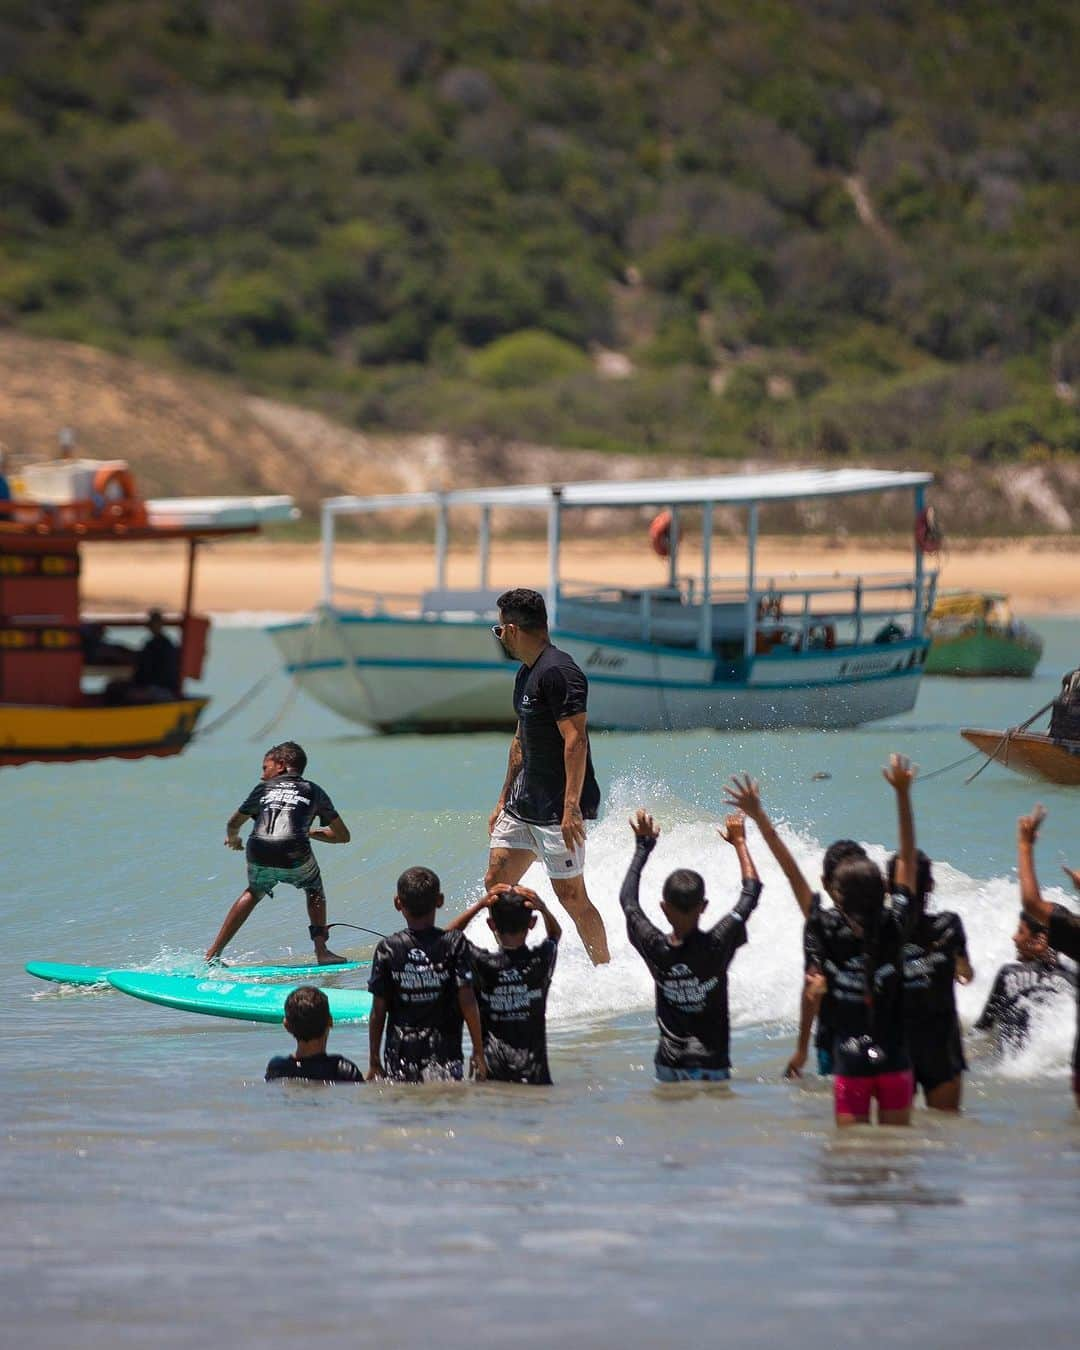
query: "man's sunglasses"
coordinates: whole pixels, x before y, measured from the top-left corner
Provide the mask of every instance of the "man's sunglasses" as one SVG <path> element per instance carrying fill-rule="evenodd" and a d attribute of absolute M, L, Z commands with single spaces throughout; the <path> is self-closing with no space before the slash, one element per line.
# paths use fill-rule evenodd
<path fill-rule="evenodd" d="M 491 626 L 491 631 L 495 638 L 501 640 L 502 637 L 506 628 L 513 625 L 500 623 Z"/>

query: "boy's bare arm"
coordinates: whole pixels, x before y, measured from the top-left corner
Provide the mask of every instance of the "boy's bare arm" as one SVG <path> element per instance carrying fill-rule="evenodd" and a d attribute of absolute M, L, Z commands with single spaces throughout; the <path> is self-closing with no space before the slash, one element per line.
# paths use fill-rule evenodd
<path fill-rule="evenodd" d="M 826 987 L 824 978 L 818 972 L 810 971 L 806 976 L 800 1001 L 800 1021 L 796 1050 L 785 1068 L 784 1076 L 789 1079 L 801 1077 L 808 1055 L 811 1034 L 814 1021 L 820 1009 Z"/>
<path fill-rule="evenodd" d="M 336 816 L 327 826 L 319 827 L 309 830 L 309 838 L 331 844 L 342 844 L 349 843 L 351 839 L 350 831 L 340 816 Z"/>
<path fill-rule="evenodd" d="M 368 1078 L 380 1078 L 386 1076 L 381 1057 L 382 1040 L 388 1009 L 387 1000 L 377 994 L 373 999 L 369 1022 L 369 1059 Z"/>
<path fill-rule="evenodd" d="M 487 1068 L 484 1053 L 479 1010 L 474 991 L 466 985 L 459 988 L 458 995 L 459 1006 L 464 1020 L 468 1028 L 472 1045 L 471 1067 L 472 1075 L 478 1082 L 487 1078 Z"/>
<path fill-rule="evenodd" d="M 718 831 L 723 839 L 733 847 L 740 862 L 742 881 L 760 881 L 759 877 L 745 838 L 745 816 L 740 810 L 727 816 L 724 824 Z"/>
<path fill-rule="evenodd" d="M 487 894 L 467 908 L 445 925 L 445 931 L 464 931 L 477 915 L 490 906 L 494 894 Z"/>
<path fill-rule="evenodd" d="M 1034 851 L 1040 827 L 1047 814 L 1045 808 L 1037 803 L 1031 813 L 1018 819 L 1018 865 L 1021 904 L 1026 914 L 1043 926 L 1048 926 L 1052 916 L 1053 906 L 1042 898 L 1035 868 Z"/>
<path fill-rule="evenodd" d="M 242 812 L 237 811 L 232 814 L 227 822 L 225 845 L 230 848 L 238 851 L 243 848 L 243 842 L 239 835 L 239 831 L 245 822 L 252 818 Z"/>
<path fill-rule="evenodd" d="M 733 776 L 730 784 L 725 787 L 725 804 L 742 811 L 758 828 L 764 841 L 786 877 L 795 899 L 804 917 L 809 915 L 813 897 L 813 891 L 786 845 L 780 837 L 762 805 L 759 785 L 747 774 Z"/>

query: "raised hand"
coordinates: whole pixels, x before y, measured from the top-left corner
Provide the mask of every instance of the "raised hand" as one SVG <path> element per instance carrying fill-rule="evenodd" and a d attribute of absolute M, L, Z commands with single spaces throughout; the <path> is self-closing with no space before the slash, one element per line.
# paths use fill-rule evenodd
<path fill-rule="evenodd" d="M 1018 823 L 1018 838 L 1021 843 L 1034 845 L 1037 839 L 1040 828 L 1047 815 L 1047 811 L 1041 803 L 1037 803 L 1030 813 L 1019 818 Z"/>
<path fill-rule="evenodd" d="M 909 791 L 917 776 L 918 766 L 913 764 L 907 756 L 899 753 L 893 753 L 890 757 L 889 765 L 882 769 L 883 775 L 886 781 L 898 792 L 905 792 Z"/>
<path fill-rule="evenodd" d="M 745 814 L 741 811 L 737 811 L 728 815 L 725 819 L 724 825 L 718 829 L 718 832 L 725 841 L 736 848 L 745 842 Z"/>
<path fill-rule="evenodd" d="M 724 804 L 744 813 L 749 818 L 756 821 L 763 813 L 759 784 L 748 774 L 733 775 L 729 784 L 724 787 L 725 799 Z"/>
<path fill-rule="evenodd" d="M 1076 870 L 1072 869 L 1067 866 L 1063 866 L 1063 870 L 1070 879 L 1077 890 L 1080 891 L 1080 870 Z"/>
<path fill-rule="evenodd" d="M 640 839 L 655 840 L 660 836 L 660 829 L 656 824 L 652 816 L 642 808 L 639 808 L 636 813 L 630 820 L 629 824 L 636 837 Z"/>

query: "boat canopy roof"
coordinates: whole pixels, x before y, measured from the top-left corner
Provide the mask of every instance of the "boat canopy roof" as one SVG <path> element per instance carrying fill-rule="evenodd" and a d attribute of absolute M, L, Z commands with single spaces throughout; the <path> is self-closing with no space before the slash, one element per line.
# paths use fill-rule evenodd
<path fill-rule="evenodd" d="M 758 474 L 736 474 L 695 478 L 537 484 L 365 496 L 340 496 L 323 501 L 323 510 L 335 514 L 367 513 L 400 508 L 433 508 L 462 506 L 528 508 L 549 508 L 556 500 L 564 507 L 669 507 L 713 504 L 736 505 L 916 489 L 932 483 L 932 473 L 863 469 L 819 470 L 810 469 Z"/>

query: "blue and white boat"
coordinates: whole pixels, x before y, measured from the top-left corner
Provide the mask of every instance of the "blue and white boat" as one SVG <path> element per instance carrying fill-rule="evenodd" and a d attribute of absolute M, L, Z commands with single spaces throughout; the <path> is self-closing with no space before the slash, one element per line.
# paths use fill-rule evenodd
<path fill-rule="evenodd" d="M 771 503 L 858 496 L 864 515 L 871 499 L 891 494 L 877 520 L 920 519 L 930 475 L 925 473 L 846 469 L 667 480 L 515 486 L 330 499 L 322 503 L 323 601 L 312 616 L 269 629 L 289 673 L 311 697 L 354 722 L 383 731 L 442 732 L 512 727 L 511 690 L 516 664 L 505 658 L 491 633 L 497 593 L 489 584 L 492 511 L 532 509 L 546 514 L 548 547 L 547 597 L 553 640 L 575 658 L 590 680 L 590 725 L 599 728 L 638 730 L 844 727 L 892 716 L 913 707 L 928 648 L 926 621 L 937 581 L 915 542 L 911 568 L 902 574 L 764 576 L 757 559 L 761 512 Z M 406 509 L 435 513 L 434 587 L 418 597 L 345 590 L 334 581 L 335 525 L 338 518 Z M 559 564 L 563 531 L 584 508 L 660 509 L 668 576 L 662 585 L 633 587 L 611 579 L 588 583 L 564 580 Z M 477 586 L 469 591 L 446 586 L 450 512 L 479 512 Z M 746 572 L 736 579 L 712 575 L 714 509 L 721 505 L 746 511 Z M 692 526 L 699 530 L 700 574 L 682 575 L 679 562 Z"/>

